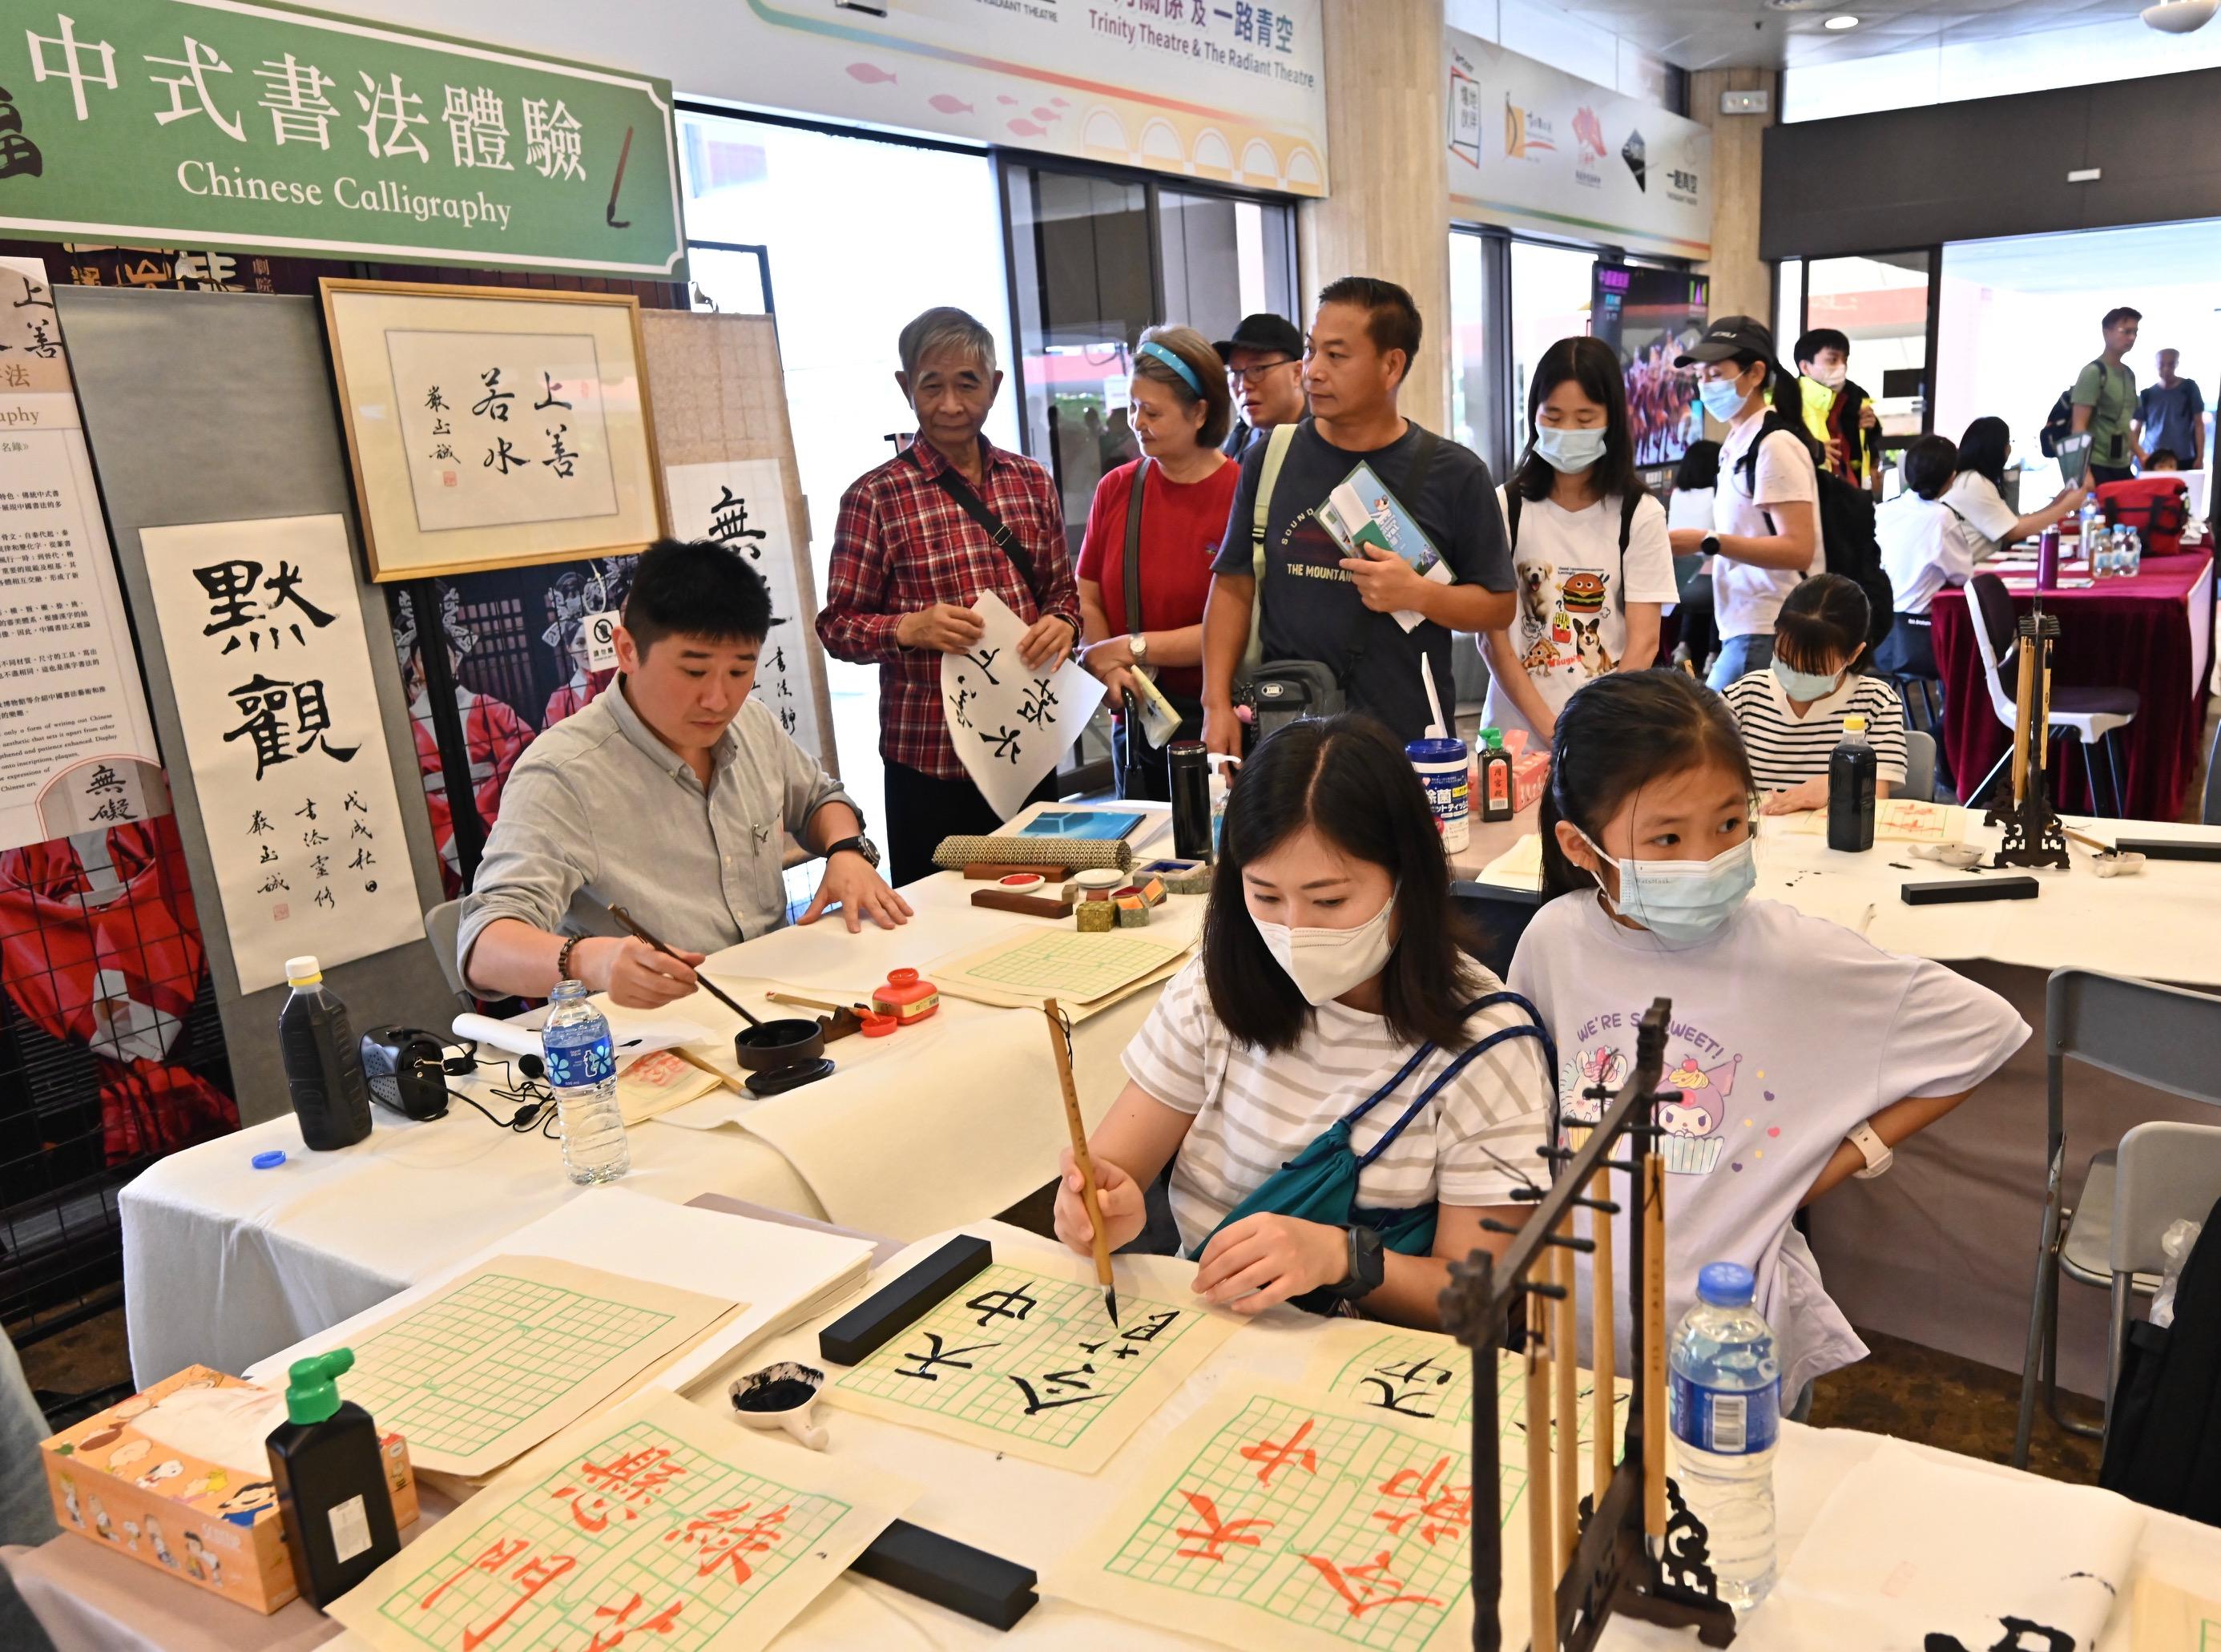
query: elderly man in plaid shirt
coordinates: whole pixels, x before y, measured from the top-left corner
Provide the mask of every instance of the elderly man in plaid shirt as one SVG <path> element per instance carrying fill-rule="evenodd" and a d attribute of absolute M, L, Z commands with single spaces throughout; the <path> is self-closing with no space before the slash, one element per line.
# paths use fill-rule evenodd
<path fill-rule="evenodd" d="M 966 311 L 944 306 L 924 312 L 902 330 L 898 382 L 918 417 L 918 435 L 904 454 L 860 477 L 844 494 L 835 529 L 826 597 L 816 623 L 822 642 L 835 657 L 880 665 L 883 698 L 881 752 L 885 766 L 885 823 L 892 882 L 899 885 L 932 873 L 931 853 L 945 835 L 991 833 L 1002 821 L 967 774 L 950 737 L 940 698 L 940 654 L 968 651 L 984 629 L 971 604 L 991 590 L 1030 625 L 1020 645 L 1024 665 L 1035 673 L 1053 671 L 1072 653 L 1082 626 L 1058 494 L 1050 473 L 1035 460 L 994 447 L 980 432 L 1002 383 L 992 334 Z M 1036 799 L 1055 796 L 1054 772 L 1035 792 Z"/>

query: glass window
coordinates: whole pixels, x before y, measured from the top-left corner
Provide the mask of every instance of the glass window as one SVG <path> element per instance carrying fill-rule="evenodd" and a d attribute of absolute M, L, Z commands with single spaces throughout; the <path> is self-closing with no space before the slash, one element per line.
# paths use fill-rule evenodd
<path fill-rule="evenodd" d="M 1159 189 L 1160 245 L 1164 279 L 1163 318 L 1196 327 L 1208 340 L 1227 337 L 1244 315 L 1264 310 L 1294 316 L 1293 267 L 1289 248 L 1293 214 L 1286 205 Z"/>
<path fill-rule="evenodd" d="M 995 334 L 1004 366 L 1011 360 L 1000 211 L 986 155 L 829 134 L 766 122 L 681 111 L 679 121 L 689 238 L 763 250 L 761 256 L 705 251 L 690 254 L 700 294 L 726 310 L 763 310 L 775 296 L 787 398 L 801 481 L 813 530 L 812 558 L 822 593 L 840 497 L 850 482 L 892 454 L 891 438 L 914 427 L 895 379 L 900 327 L 935 304 L 955 304 L 974 314 Z M 876 667 L 826 660 L 842 779 L 872 823 L 885 818 L 879 753 L 879 692 Z M 1004 395 L 988 422 L 989 440 L 1016 447 L 1020 432 L 1015 397 Z"/>
<path fill-rule="evenodd" d="M 1561 338 L 1588 334 L 1595 254 L 1587 251 L 1515 240 L 1510 248 L 1512 380 L 1509 419 L 1512 447 L 1520 447 L 1525 439 L 1527 392 L 1532 367 L 1549 346 Z"/>
<path fill-rule="evenodd" d="M 1893 448 L 1922 433 L 1930 376 L 1926 355 L 1930 253 L 1924 250 L 1805 261 L 1805 330 L 1830 327 L 1845 333 L 1851 343 L 1849 375 L 1874 400 L 1885 439 Z M 1791 332 L 1777 341 L 1792 353 L 1798 335 Z"/>
<path fill-rule="evenodd" d="M 1804 329 L 1805 277 L 1805 265 L 1802 259 L 1782 260 L 1777 268 L 1775 335 L 1778 346 L 1785 352 L 1791 350 Z"/>
<path fill-rule="evenodd" d="M 1484 458 L 1494 454 L 1496 411 L 1491 382 L 1492 366 L 1486 351 L 1488 243 L 1482 235 L 1455 231 L 1449 237 L 1450 338 L 1452 436 Z"/>
<path fill-rule="evenodd" d="M 773 313 L 765 248 L 713 247 L 697 242 L 688 245 L 689 295 L 695 310 L 728 314 L 754 315 Z"/>

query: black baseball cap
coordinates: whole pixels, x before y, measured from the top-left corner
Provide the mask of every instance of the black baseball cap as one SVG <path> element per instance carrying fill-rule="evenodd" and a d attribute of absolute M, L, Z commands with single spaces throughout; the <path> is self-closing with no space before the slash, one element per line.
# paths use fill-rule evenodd
<path fill-rule="evenodd" d="M 1769 326 L 1755 317 L 1740 315 L 1724 317 L 1709 323 L 1702 338 L 1677 357 L 1675 365 L 1680 367 L 1755 356 L 1770 364 L 1775 360 L 1775 340 Z"/>
<path fill-rule="evenodd" d="M 1223 359 L 1236 349 L 1276 351 L 1298 359 L 1304 354 L 1305 342 L 1302 332 L 1289 320 L 1274 313 L 1262 312 L 1246 316 L 1238 325 L 1230 339 L 1215 343 L 1213 347 Z"/>

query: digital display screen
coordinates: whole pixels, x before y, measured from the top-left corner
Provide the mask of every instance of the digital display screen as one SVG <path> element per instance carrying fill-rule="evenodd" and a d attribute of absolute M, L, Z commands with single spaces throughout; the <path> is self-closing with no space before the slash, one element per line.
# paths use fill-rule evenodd
<path fill-rule="evenodd" d="M 1674 359 L 1703 335 L 1709 311 L 1709 278 L 1674 270 L 1599 265 L 1594 270 L 1591 333 L 1611 344 L 1619 355 L 1626 387 L 1638 466 L 1677 464 L 1692 442 L 1702 438 L 1704 421 L 1693 370 L 1675 368 Z"/>

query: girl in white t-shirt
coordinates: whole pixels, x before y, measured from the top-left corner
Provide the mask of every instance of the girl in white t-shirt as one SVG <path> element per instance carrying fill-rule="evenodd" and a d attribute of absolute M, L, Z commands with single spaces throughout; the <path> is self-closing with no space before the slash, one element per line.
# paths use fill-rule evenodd
<path fill-rule="evenodd" d="M 1709 415 L 1730 427 L 1721 447 L 1712 532 L 1679 529 L 1669 535 L 1675 554 L 1699 553 L 1712 557 L 1715 616 L 1721 648 L 1707 679 L 1718 689 L 1770 663 L 1774 620 L 1786 597 L 1801 578 L 1824 566 L 1817 509 L 1818 483 L 1813 444 L 1804 430 L 1801 394 L 1795 379 L 1776 364 L 1772 329 L 1752 316 L 1730 316 L 1710 324 L 1703 338 L 1677 359 L 1677 366 L 1699 366 L 1699 394 Z M 1779 416 L 1769 429 L 1768 408 Z"/>
<path fill-rule="evenodd" d="M 1361 1298 L 1367 1315 L 1434 1327 L 1450 1260 L 1505 1243 L 1480 1223 L 1512 1214 L 1515 1190 L 1530 1186 L 1531 1117 L 1549 1093 L 1544 1040 L 1531 1012 L 1469 958 L 1436 829 L 1411 761 L 1375 722 L 1350 716 L 1292 723 L 1266 740 L 1246 763 L 1229 798 L 1198 958 L 1173 979 L 1123 1057 L 1130 1081 L 1090 1142 L 1108 1238 L 1123 1247 L 1145 1228 L 1145 1193 L 1170 1164 L 1169 1199 L 1183 1254 L 1199 1260 L 1193 1290 L 1206 1302 L 1248 1314 L 1290 1298 L 1318 1311 Z M 1054 1208 L 1058 1236 L 1085 1255 L 1094 1234 L 1068 1149 Z"/>
<path fill-rule="evenodd" d="M 1957 472 L 1941 497 L 1969 530 L 1976 557 L 1986 556 L 2030 536 L 2080 510 L 2086 491 L 2079 485 L 2063 489 L 2050 503 L 2038 510 L 2018 516 L 2003 498 L 2004 469 L 2010 450 L 2010 429 L 2002 418 L 1986 416 L 1971 422 L 1957 447 Z"/>
<path fill-rule="evenodd" d="M 1492 677 L 1482 721 L 1490 727 L 1530 729 L 1540 742 L 1550 740 L 1557 711 L 1580 685 L 1612 671 L 1645 669 L 1656 660 L 1661 607 L 1678 597 L 1663 507 L 1644 489 L 1636 468 L 1624 379 L 1617 352 L 1602 340 L 1584 336 L 1562 339 L 1547 350 L 1534 371 L 1529 393 L 1530 446 L 1521 465 L 1498 494 L 1511 540 L 1517 607 L 1511 626 L 1480 635 Z"/>
<path fill-rule="evenodd" d="M 1748 899 L 1755 880 L 1752 775 L 1733 721 L 1719 698 L 1680 673 L 1654 672 L 1608 678 L 1578 692 L 1561 714 L 1542 820 L 1546 893 L 1555 895 L 1524 933 L 1511 969 L 1512 987 L 1537 1005 L 1556 1043 L 1561 1117 L 1576 1122 L 1598 1116 L 1585 1089 L 1625 1082 L 1638 1015 L 1658 996 L 1673 1004 L 1665 1084 L 1679 1098 L 1657 1109 L 1667 1186 L 1667 1322 L 1686 1311 L 1703 1266 L 1724 1260 L 1750 1267 L 1758 1281 L 1757 1305 L 1777 1332 L 1785 1399 L 1867 1351 L 1826 1292 L 1793 1214 L 1853 1175 L 1880 1173 L 1896 1145 L 1949 1112 L 2024 1042 L 2030 1029 L 2003 998 L 1937 963 L 1885 954 L 1853 932 L 1774 901 Z"/>

